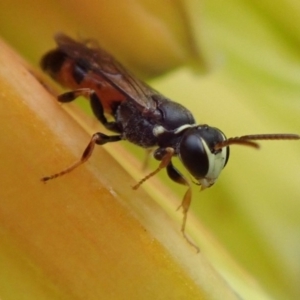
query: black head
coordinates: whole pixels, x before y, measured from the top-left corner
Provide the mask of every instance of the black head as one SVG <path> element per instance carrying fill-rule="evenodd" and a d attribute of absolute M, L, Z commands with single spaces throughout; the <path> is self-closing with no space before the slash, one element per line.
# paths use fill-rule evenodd
<path fill-rule="evenodd" d="M 219 129 L 203 125 L 189 128 L 185 131 L 179 144 L 178 145 L 177 153 L 183 164 L 189 172 L 199 183 L 204 188 L 212 186 L 229 159 L 229 147 L 224 147 L 216 150 L 215 146 L 227 140 L 225 136 Z"/>
<path fill-rule="evenodd" d="M 214 184 L 220 173 L 227 163 L 229 156 L 229 145 L 240 145 L 249 146 L 255 148 L 259 148 L 257 140 L 300 140 L 300 135 L 294 134 L 261 134 L 247 135 L 226 139 L 225 135 L 219 129 L 205 125 L 199 125 L 197 126 L 188 128 L 183 132 L 182 137 L 176 148 L 176 152 L 179 157 L 186 168 L 195 179 L 197 179 L 199 184 L 204 188 L 208 187 Z"/>

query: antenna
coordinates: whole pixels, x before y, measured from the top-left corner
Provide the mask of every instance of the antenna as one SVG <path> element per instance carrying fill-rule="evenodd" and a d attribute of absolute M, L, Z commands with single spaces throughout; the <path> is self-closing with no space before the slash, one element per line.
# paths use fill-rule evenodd
<path fill-rule="evenodd" d="M 300 139 L 300 135 L 294 134 L 255 134 L 253 135 L 246 135 L 238 137 L 233 137 L 216 144 L 214 147 L 215 151 L 233 144 L 239 145 L 243 145 L 251 147 L 258 149 L 259 148 L 259 144 L 253 141 L 260 140 L 298 140 Z"/>

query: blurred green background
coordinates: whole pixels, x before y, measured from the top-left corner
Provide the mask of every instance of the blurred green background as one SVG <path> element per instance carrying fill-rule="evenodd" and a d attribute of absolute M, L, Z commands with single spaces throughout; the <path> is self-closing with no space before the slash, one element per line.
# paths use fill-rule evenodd
<path fill-rule="evenodd" d="M 300 51 L 300 4 L 297 0 L 229 1 L 150 1 L 144 0 L 106 1 L 102 0 L 85 3 L 81 1 L 24 1 L 13 0 L 0 2 L 0 34 L 7 42 L 36 67 L 42 54 L 54 47 L 53 34 L 62 31 L 75 37 L 93 38 L 119 58 L 128 66 L 166 96 L 183 104 L 192 111 L 198 123 L 205 123 L 220 128 L 228 137 L 258 133 L 300 133 Z M 299 177 L 300 155 L 300 143 L 295 141 L 261 142 L 261 150 L 257 151 L 246 147 L 232 146 L 230 160 L 215 186 L 200 194 L 194 187 L 192 209 L 208 232 L 223 246 L 217 250 L 214 244 L 200 232 L 198 238 L 202 252 L 209 257 L 212 263 L 245 299 L 300 299 L 300 182 Z M 179 202 L 185 189 L 170 182 L 164 173 L 161 177 L 178 195 Z M 141 159 L 144 152 L 136 150 Z M 197 231 L 193 235 L 197 240 Z"/>

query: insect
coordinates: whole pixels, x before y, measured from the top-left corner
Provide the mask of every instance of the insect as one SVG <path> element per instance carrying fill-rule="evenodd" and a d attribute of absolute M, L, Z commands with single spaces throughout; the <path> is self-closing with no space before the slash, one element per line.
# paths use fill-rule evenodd
<path fill-rule="evenodd" d="M 229 158 L 229 146 L 235 144 L 243 145 L 258 148 L 257 140 L 299 140 L 300 136 L 296 134 L 264 134 L 246 135 L 227 139 L 221 130 L 204 124 L 197 124 L 191 112 L 180 104 L 170 100 L 156 91 L 145 83 L 137 79 L 108 53 L 99 47 L 93 47 L 85 43 L 78 42 L 63 34 L 59 34 L 55 36 L 57 48 L 46 53 L 41 60 L 41 67 L 46 72 L 57 82 L 72 90 L 57 97 L 58 101 L 63 103 L 73 101 L 79 96 L 86 96 L 90 101 L 91 107 L 96 117 L 107 129 L 116 133 L 115 135 L 106 135 L 100 132 L 94 134 L 79 160 L 69 167 L 58 173 L 42 178 L 44 182 L 58 177 L 70 172 L 74 169 L 88 160 L 92 153 L 95 145 L 103 145 L 107 143 L 125 140 L 144 148 L 156 148 L 153 155 L 160 162 L 157 168 L 137 183 L 133 188 L 137 189 L 140 185 L 163 169 L 166 169 L 168 176 L 175 182 L 186 186 L 187 190 L 180 206 L 183 211 L 183 219 L 181 230 L 184 237 L 189 243 L 197 248 L 188 238 L 185 232 L 186 220 L 192 197 L 190 181 L 175 168 L 172 162 L 172 157 L 177 156 L 198 185 L 203 189 L 212 186 L 227 163 Z M 112 117 L 113 121 L 108 121 L 107 116 Z"/>

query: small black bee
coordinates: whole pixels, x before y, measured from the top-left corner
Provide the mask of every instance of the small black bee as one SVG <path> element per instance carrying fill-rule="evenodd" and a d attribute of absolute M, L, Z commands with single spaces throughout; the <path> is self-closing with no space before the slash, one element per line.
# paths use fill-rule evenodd
<path fill-rule="evenodd" d="M 118 134 L 108 136 L 99 132 L 93 135 L 80 160 L 61 172 L 42 178 L 44 182 L 68 173 L 86 161 L 91 155 L 95 145 L 103 145 L 110 142 L 125 140 L 144 148 L 155 148 L 154 157 L 161 162 L 157 169 L 138 182 L 133 188 L 137 189 L 142 183 L 157 173 L 162 169 L 166 168 L 168 176 L 174 181 L 188 187 L 181 204 L 184 216 L 181 230 L 186 240 L 194 246 L 185 233 L 186 220 L 192 196 L 190 182 L 172 165 L 172 157 L 177 155 L 185 167 L 202 189 L 212 186 L 227 163 L 229 156 L 229 145 L 237 144 L 255 147 L 259 147 L 255 140 L 293 139 L 298 140 L 300 136 L 295 134 L 271 134 L 249 135 L 227 139 L 221 130 L 204 124 L 197 125 L 191 112 L 183 106 L 168 99 L 143 82 L 137 79 L 109 54 L 101 48 L 88 46 L 88 43 L 80 43 L 63 34 L 59 34 L 55 37 L 58 47 L 46 54 L 41 61 L 41 68 L 63 86 L 73 89 L 57 97 L 59 102 L 71 102 L 79 96 L 84 96 L 89 99 L 93 111 L 98 120 L 108 129 Z M 105 114 L 111 115 L 115 121 L 108 121 Z"/>

